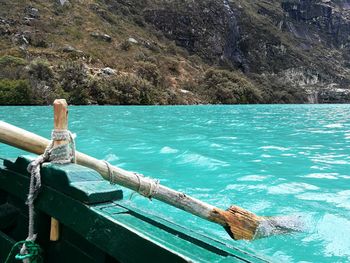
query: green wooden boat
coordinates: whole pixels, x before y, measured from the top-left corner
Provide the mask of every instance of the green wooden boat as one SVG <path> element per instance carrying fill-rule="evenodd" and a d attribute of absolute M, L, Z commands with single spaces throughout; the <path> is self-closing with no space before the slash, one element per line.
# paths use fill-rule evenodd
<path fill-rule="evenodd" d="M 139 207 L 135 207 L 123 199 L 123 191 L 115 185 L 111 185 L 93 170 L 76 164 L 63 165 L 47 163 L 42 167 L 42 189 L 35 202 L 37 242 L 42 248 L 44 262 L 102 262 L 106 263 L 117 262 L 267 262 L 258 256 L 240 249 L 223 243 L 210 237 L 202 235 L 184 227 L 151 214 Z M 25 203 L 27 196 L 30 176 L 27 170 L 28 163 L 35 157 L 23 156 L 14 160 L 10 159 L 4 160 L 0 168 L 0 262 L 4 262 L 11 248 L 17 241 L 25 239 L 27 235 L 28 209 Z M 60 222 L 60 236 L 58 241 L 53 242 L 49 240 L 51 216 Z M 10 262 L 20 262 L 12 258 Z"/>

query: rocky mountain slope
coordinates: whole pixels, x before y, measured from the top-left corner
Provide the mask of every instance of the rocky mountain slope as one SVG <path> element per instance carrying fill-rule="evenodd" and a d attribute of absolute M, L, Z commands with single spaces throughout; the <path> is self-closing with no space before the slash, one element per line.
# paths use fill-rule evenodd
<path fill-rule="evenodd" d="M 0 104 L 48 104 L 57 96 L 66 97 L 71 104 L 186 104 L 209 103 L 305 103 L 350 102 L 350 0 L 234 0 L 143 0 L 52 0 L 18 1 L 0 0 Z"/>

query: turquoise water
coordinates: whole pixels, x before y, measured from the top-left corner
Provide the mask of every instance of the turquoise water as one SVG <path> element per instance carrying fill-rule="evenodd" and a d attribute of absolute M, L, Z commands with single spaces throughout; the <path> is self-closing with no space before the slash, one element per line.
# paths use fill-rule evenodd
<path fill-rule="evenodd" d="M 248 249 L 273 262 L 350 262 L 350 105 L 259 105 L 257 106 L 188 106 L 150 107 L 72 106 L 69 113 L 70 129 L 77 134 L 77 146 L 80 151 L 108 161 L 114 165 L 160 179 L 161 183 L 222 208 L 226 208 L 235 203 L 260 215 L 281 215 L 294 214 L 301 215 L 306 223 L 306 232 L 266 238 L 252 242 L 242 241 L 232 241 L 221 227 L 190 215 L 156 201 L 152 202 L 136 195 L 129 201 L 135 205 L 147 208 L 150 212 L 168 219 L 220 240 L 228 244 Z M 0 119 L 49 138 L 53 120 L 51 107 L 0 107 Z M 0 144 L 0 157 L 15 156 L 23 152 Z"/>

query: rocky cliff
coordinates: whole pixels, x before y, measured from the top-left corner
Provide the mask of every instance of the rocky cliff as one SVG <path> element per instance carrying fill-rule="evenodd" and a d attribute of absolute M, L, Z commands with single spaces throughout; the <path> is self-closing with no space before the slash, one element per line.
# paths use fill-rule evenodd
<path fill-rule="evenodd" d="M 4 104 L 12 97 L 23 90 L 28 96 L 40 98 L 29 103 L 47 103 L 55 96 L 66 96 L 72 103 L 127 104 L 181 104 L 204 103 L 314 103 L 336 102 L 343 103 L 350 102 L 350 0 L 272 0 L 266 1 L 244 0 L 205 0 L 201 1 L 187 0 L 156 0 L 138 1 L 134 0 L 64 1 L 16 1 L 0 0 L 3 7 L 0 12 L 1 55 L 0 86 L 0 103 Z M 25 88 L 17 86 L 20 78 Z"/>
<path fill-rule="evenodd" d="M 294 86 L 307 93 L 308 102 L 346 102 L 349 98 L 350 19 L 350 1 L 311 0 L 259 1 L 223 1 L 182 1 L 182 3 L 168 2 L 161 8 L 157 7 L 145 10 L 144 15 L 147 21 L 163 32 L 167 37 L 175 40 L 177 44 L 194 53 L 198 54 L 210 63 L 222 65 L 230 65 L 234 68 L 242 70 L 248 76 L 257 74 L 277 79 Z"/>

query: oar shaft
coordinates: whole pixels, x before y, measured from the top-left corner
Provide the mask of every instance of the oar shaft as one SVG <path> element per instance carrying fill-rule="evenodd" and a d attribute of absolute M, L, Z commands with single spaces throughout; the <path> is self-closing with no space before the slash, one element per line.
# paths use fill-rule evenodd
<path fill-rule="evenodd" d="M 199 200 L 159 184 L 157 187 L 157 190 L 152 197 L 156 199 L 181 209 L 191 213 L 195 215 L 209 220 L 211 212 L 215 207 L 211 205 L 205 203 Z M 135 191 L 138 191 L 140 187 L 144 187 L 144 186 L 148 187 L 150 183 L 150 179 L 139 176 L 138 177 L 133 173 L 120 168 L 113 166 L 109 166 L 114 175 L 114 182 L 125 187 Z M 104 179 L 109 180 L 109 173 L 108 168 L 105 162 L 96 159 L 83 153 L 77 152 L 77 163 L 95 170 L 99 172 Z"/>

